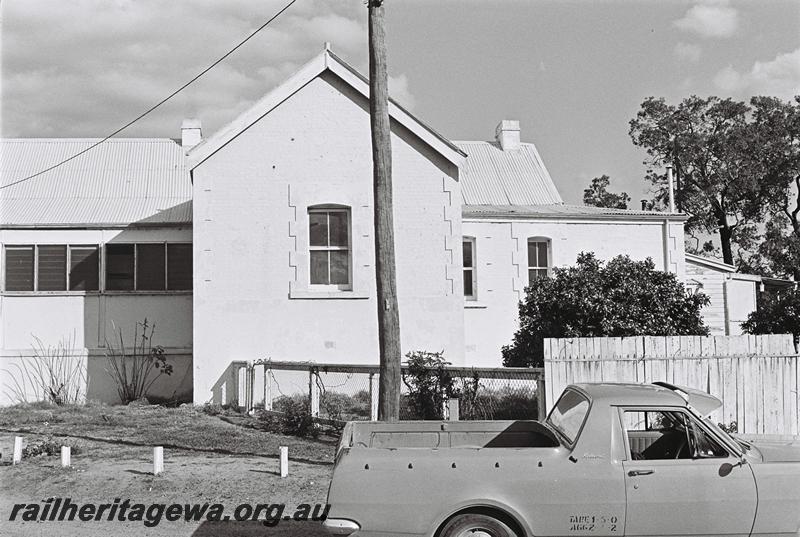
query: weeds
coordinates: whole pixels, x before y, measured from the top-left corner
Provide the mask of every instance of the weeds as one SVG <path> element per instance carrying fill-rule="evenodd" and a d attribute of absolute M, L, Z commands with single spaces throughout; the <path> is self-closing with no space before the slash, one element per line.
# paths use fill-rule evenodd
<path fill-rule="evenodd" d="M 74 354 L 73 338 L 63 339 L 55 346 L 46 346 L 38 337 L 33 336 L 35 343 L 32 348 L 33 357 L 20 357 L 20 362 L 12 365 L 14 370 L 4 370 L 12 384 L 5 384 L 9 398 L 18 403 L 28 403 L 43 401 L 58 405 L 78 404 L 84 402 L 87 379 L 86 358 Z"/>

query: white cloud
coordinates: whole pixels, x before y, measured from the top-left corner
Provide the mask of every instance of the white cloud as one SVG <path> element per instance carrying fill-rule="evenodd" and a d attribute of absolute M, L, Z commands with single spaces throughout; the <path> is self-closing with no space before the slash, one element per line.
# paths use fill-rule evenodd
<path fill-rule="evenodd" d="M 724 68 L 718 72 L 714 78 L 714 84 L 720 90 L 736 96 L 768 95 L 788 99 L 800 94 L 800 48 L 790 52 L 780 54 L 770 61 L 756 61 L 750 70 L 741 72 L 730 66 Z"/>
<path fill-rule="evenodd" d="M 679 42 L 676 45 L 673 52 L 676 57 L 680 60 L 686 61 L 694 63 L 698 61 L 702 54 L 702 48 L 698 45 L 690 43 Z"/>
<path fill-rule="evenodd" d="M 705 38 L 727 38 L 735 34 L 739 27 L 739 14 L 737 10 L 729 5 L 727 1 L 707 1 L 692 6 L 682 18 L 673 22 L 676 27 L 684 31 L 696 34 Z"/>
<path fill-rule="evenodd" d="M 61 0 L 24 0 L 3 3 L 2 54 L 2 127 L 4 136 L 103 136 L 138 115 L 182 85 L 267 20 L 285 4 L 285 0 L 224 0 L 194 0 L 188 3 L 169 0 Z M 140 123 L 123 132 L 122 136 L 178 136 L 183 117 L 200 117 L 206 134 L 211 134 L 296 71 L 330 42 L 333 50 L 363 73 L 367 73 L 367 11 L 361 2 L 331 2 L 327 0 L 306 0 L 299 2 L 214 69 Z M 414 102 L 404 74 L 393 78 L 394 97 L 412 107 Z"/>

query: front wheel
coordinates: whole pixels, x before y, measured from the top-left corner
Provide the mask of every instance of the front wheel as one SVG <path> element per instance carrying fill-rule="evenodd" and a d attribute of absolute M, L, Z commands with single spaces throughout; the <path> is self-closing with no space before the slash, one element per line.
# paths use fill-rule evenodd
<path fill-rule="evenodd" d="M 454 517 L 445 525 L 439 537 L 517 537 L 516 533 L 507 525 L 503 522 L 495 518 L 486 515 L 478 514 L 462 514 Z"/>

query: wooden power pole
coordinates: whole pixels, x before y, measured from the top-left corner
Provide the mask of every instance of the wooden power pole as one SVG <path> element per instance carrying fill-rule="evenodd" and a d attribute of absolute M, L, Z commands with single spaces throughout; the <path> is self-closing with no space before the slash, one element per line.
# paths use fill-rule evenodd
<path fill-rule="evenodd" d="M 396 286 L 392 192 L 390 123 L 388 108 L 388 79 L 383 0 L 368 0 L 369 20 L 369 63 L 370 109 L 373 168 L 374 214 L 378 327 L 380 363 L 378 420 L 396 422 L 399 418 L 401 370 L 400 328 Z"/>

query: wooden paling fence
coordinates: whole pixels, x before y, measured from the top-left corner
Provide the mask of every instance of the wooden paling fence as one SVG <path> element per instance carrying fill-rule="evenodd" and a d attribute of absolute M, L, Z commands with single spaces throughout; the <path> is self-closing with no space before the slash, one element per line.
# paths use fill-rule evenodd
<path fill-rule="evenodd" d="M 736 421 L 739 433 L 791 435 L 800 435 L 800 369 L 792 335 L 736 336 L 676 336 L 670 337 L 642 336 L 622 338 L 610 337 L 586 338 L 547 338 L 544 345 L 547 403 L 549 408 L 567 384 L 585 382 L 624 382 L 647 383 L 661 381 L 701 389 L 720 398 L 724 406 L 711 416 L 716 422 L 728 425 Z"/>

